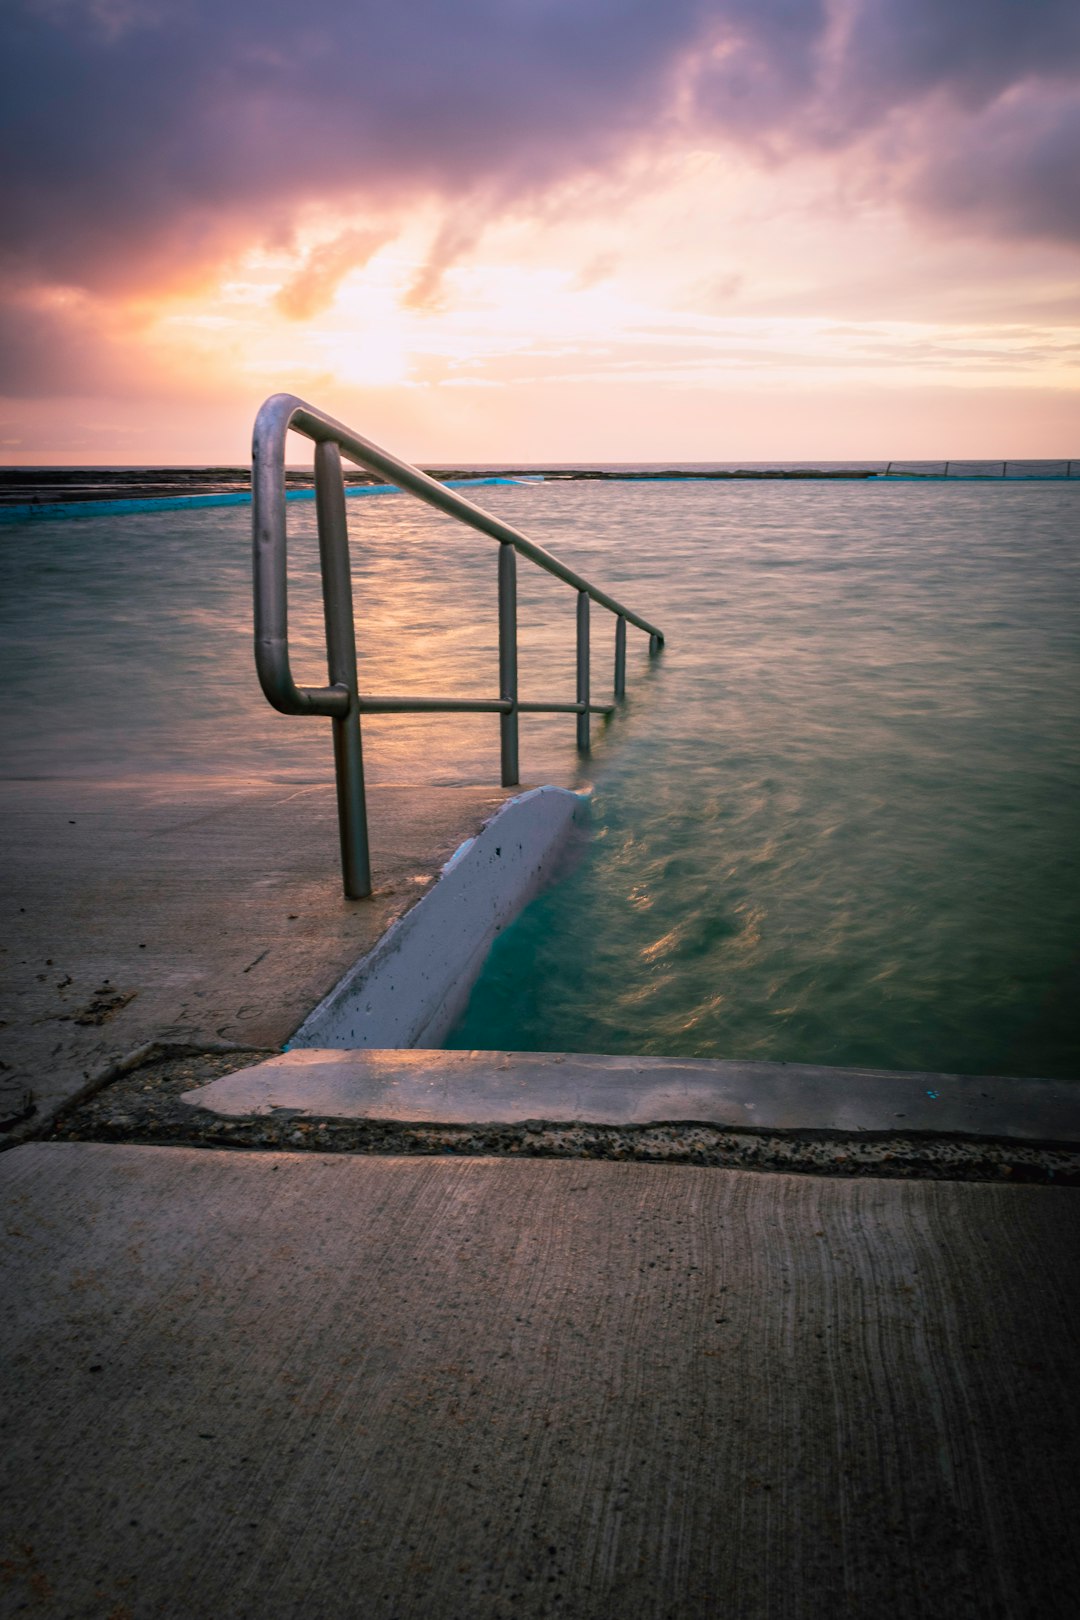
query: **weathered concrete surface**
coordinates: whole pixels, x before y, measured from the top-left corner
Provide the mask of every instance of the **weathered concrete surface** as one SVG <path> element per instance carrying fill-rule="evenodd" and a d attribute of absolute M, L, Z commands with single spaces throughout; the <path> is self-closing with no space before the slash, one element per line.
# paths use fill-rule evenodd
<path fill-rule="evenodd" d="M 443 1159 L 407 1160 L 38 1144 L 2 1157 L 8 1326 L 0 1453 L 5 1611 L 46 1615 L 436 1620 L 567 1615 L 583 1620 L 790 1616 L 1072 1617 L 1080 1578 L 1078 1411 L 1074 1397 L 1080 1195 L 1063 1190 L 773 1176 L 687 1167 Z"/>
<path fill-rule="evenodd" d="M 0 784 L 0 829 L 6 868 L 0 907 L 0 959 L 4 988 L 0 1017 L 0 1073 L 35 1092 L 37 1123 L 82 1089 L 95 1072 L 149 1041 L 279 1047 L 346 970 L 421 893 L 462 839 L 473 835 L 507 795 L 497 788 L 373 788 L 369 797 L 376 893 L 369 901 L 347 902 L 341 894 L 333 786 L 164 777 L 125 782 L 8 782 Z"/>
<path fill-rule="evenodd" d="M 414 1123 L 513 1124 L 530 1120 L 639 1126 L 667 1122 L 701 1122 L 726 1128 L 867 1133 L 924 1132 L 1057 1143 L 1080 1142 L 1080 1084 L 1056 1081 L 909 1073 L 756 1062 L 515 1052 L 294 1050 L 225 1076 L 182 1097 L 186 1103 L 230 1117 L 259 1116 L 284 1108 L 303 1117 L 389 1120 Z"/>

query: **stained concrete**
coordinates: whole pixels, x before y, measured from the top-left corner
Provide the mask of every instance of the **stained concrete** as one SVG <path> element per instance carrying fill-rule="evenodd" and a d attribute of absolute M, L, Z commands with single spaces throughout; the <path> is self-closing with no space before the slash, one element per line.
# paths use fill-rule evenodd
<path fill-rule="evenodd" d="M 727 1129 L 782 1130 L 839 1133 L 927 1133 L 1065 1144 L 1080 1143 L 1080 1086 L 1061 1081 L 911 1073 L 758 1062 L 517 1052 L 294 1050 L 224 1076 L 182 1097 L 190 1105 L 232 1118 L 257 1117 L 283 1109 L 302 1118 L 382 1120 L 409 1123 L 513 1125 L 528 1121 L 635 1126 L 669 1122 L 699 1122 Z"/>
<path fill-rule="evenodd" d="M 1080 1422 L 1074 1397 L 1080 1195 L 1065 1190 L 757 1175 L 720 1169 L 548 1161 L 408 1160 L 35 1143 L 0 1158 L 8 1329 L 0 1414 L 0 1494 L 7 1542 L 0 1559 L 3 1611 L 72 1617 L 431 1620 L 568 1615 L 583 1620 L 793 1616 L 1072 1617 L 1080 1572 Z"/>
<path fill-rule="evenodd" d="M 0 1063 L 13 1095 L 28 1086 L 35 1096 L 34 1127 L 120 1059 L 152 1041 L 207 1048 L 216 1045 L 279 1048 L 319 1000 L 434 880 L 443 862 L 507 797 L 498 787 L 376 787 L 369 793 L 375 893 L 369 901 L 347 902 L 340 885 L 333 785 L 164 777 L 126 781 L 11 781 L 0 783 L 0 830 L 6 869 L 0 904 L 0 961 L 4 987 L 0 1015 Z"/>

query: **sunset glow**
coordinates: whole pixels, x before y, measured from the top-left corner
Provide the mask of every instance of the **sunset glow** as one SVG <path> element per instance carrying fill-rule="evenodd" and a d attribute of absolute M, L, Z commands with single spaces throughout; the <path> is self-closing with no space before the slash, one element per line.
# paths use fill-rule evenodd
<path fill-rule="evenodd" d="M 660 16 L 633 4 L 407 7 L 405 23 L 367 5 L 315 4 L 301 25 L 287 10 L 229 11 L 82 0 L 50 7 L 24 1 L 7 8 L 9 93 L 0 455 L 5 462 L 243 461 L 254 408 L 268 392 L 294 390 L 417 459 L 533 460 L 1073 455 L 1080 444 L 1080 206 L 1074 158 L 1080 127 L 1080 24 L 1067 4 L 935 7 L 930 0 L 677 4 Z"/>

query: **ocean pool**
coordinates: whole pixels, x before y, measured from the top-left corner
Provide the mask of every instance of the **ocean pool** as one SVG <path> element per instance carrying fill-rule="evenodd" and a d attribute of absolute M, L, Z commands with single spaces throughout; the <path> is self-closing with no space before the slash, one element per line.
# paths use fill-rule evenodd
<path fill-rule="evenodd" d="M 1080 888 L 1080 487 L 1049 484 L 551 484 L 485 489 L 482 503 L 664 627 L 667 648 L 650 664 L 644 638 L 631 632 L 626 709 L 596 730 L 592 757 L 578 764 L 571 716 L 522 718 L 522 779 L 592 784 L 591 831 L 565 872 L 499 939 L 451 1043 L 456 1046 L 657 1053 L 1057 1076 L 1076 1075 Z M 327 723 L 276 716 L 260 696 L 252 665 L 248 511 L 229 508 L 9 526 L 0 536 L 7 776 L 176 774 L 326 781 L 332 773 Z M 399 496 L 350 503 L 362 686 L 366 691 L 494 693 L 496 546 Z M 370 781 L 496 781 L 498 720 L 487 716 L 367 719 L 364 757 Z M 573 698 L 574 594 L 521 562 L 521 696 Z M 312 508 L 290 508 L 295 580 L 290 621 L 298 679 L 324 680 Z M 593 689 L 610 689 L 611 621 L 593 609 Z"/>

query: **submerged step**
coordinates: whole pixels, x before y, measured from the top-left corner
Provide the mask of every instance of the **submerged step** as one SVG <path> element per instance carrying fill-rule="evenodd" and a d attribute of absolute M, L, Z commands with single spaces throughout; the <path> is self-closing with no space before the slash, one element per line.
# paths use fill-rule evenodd
<path fill-rule="evenodd" d="M 1080 1090 L 1057 1080 L 964 1076 L 742 1061 L 513 1052 L 298 1049 L 226 1076 L 181 1097 L 185 1103 L 232 1119 L 265 1116 L 281 1110 L 301 1117 L 392 1121 L 411 1124 L 512 1125 L 533 1121 L 634 1127 L 690 1122 L 737 1130 L 906 1135 L 920 1133 L 1050 1144 L 1080 1142 Z"/>

